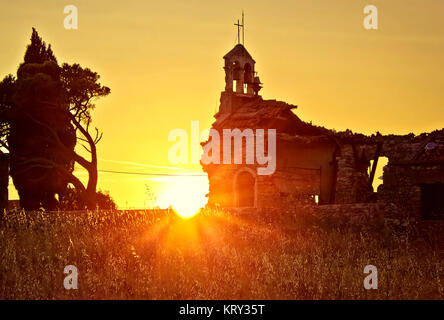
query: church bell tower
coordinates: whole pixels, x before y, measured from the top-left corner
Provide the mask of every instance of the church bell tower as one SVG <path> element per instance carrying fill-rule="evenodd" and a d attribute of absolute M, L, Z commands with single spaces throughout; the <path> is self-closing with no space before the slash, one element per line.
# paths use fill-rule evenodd
<path fill-rule="evenodd" d="M 233 49 L 224 56 L 225 84 L 225 89 L 222 93 L 221 100 L 220 112 L 223 113 L 231 112 L 244 103 L 251 99 L 260 97 L 258 92 L 262 89 L 262 85 L 255 69 L 255 61 L 246 49 L 244 45 L 244 15 L 242 12 L 242 23 L 238 21 L 236 24 L 238 33 L 237 38 L 238 42 Z M 241 41 L 241 28 L 242 30 L 242 44 Z"/>
<path fill-rule="evenodd" d="M 255 61 L 242 44 L 238 43 L 231 51 L 224 56 L 225 66 L 224 64 L 225 76 L 225 92 L 232 92 L 237 94 L 250 95 L 257 95 L 261 88 L 260 78 L 255 75 Z"/>

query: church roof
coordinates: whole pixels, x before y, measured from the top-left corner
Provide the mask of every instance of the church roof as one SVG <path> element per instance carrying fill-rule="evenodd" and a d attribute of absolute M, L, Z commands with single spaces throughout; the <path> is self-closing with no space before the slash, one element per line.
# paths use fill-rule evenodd
<path fill-rule="evenodd" d="M 256 62 L 255 61 L 246 49 L 242 44 L 238 44 L 222 58 L 227 59 L 234 57 L 246 57 L 250 59 L 254 62 Z"/>
<path fill-rule="evenodd" d="M 213 128 L 220 130 L 224 128 L 250 128 L 254 129 L 259 128 L 275 128 L 281 133 L 309 135 L 310 136 L 325 134 L 325 129 L 313 125 L 300 120 L 291 110 L 298 107 L 281 101 L 271 100 L 264 100 L 259 96 L 249 102 L 243 104 L 230 113 L 222 113 L 216 114 L 216 120 L 213 124 Z"/>

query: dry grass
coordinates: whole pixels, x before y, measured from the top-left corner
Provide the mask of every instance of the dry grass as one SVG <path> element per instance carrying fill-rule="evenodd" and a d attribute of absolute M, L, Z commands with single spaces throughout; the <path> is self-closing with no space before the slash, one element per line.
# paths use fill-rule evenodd
<path fill-rule="evenodd" d="M 320 227 L 315 224 L 305 225 L 298 223 L 284 227 L 278 223 L 273 224 L 255 219 L 212 212 L 199 215 L 191 220 L 182 220 L 172 213 L 134 212 L 101 212 L 52 213 L 5 213 L 0 220 L 0 299 L 444 299 L 444 253 L 442 249 L 443 239 L 441 233 L 425 239 L 385 228 L 374 230 Z M 363 286 L 364 267 L 369 264 L 377 265 L 379 273 L 379 290 L 366 291 Z M 63 287 L 64 267 L 71 264 L 77 266 L 79 273 L 79 290 L 68 290 Z"/>

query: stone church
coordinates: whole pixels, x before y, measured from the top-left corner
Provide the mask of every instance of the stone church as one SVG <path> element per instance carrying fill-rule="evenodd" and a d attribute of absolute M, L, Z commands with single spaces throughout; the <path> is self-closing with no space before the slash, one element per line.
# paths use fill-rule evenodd
<path fill-rule="evenodd" d="M 444 129 L 416 136 L 412 134 L 402 136 L 377 134 L 370 136 L 354 133 L 350 131 L 338 132 L 305 122 L 299 118 L 295 112 L 297 106 L 274 100 L 264 100 L 259 94 L 262 85 L 255 71 L 256 63 L 244 46 L 240 43 L 224 56 L 225 90 L 221 93 L 219 111 L 214 115 L 215 121 L 211 127 L 222 135 L 223 129 L 276 129 L 276 171 L 271 175 L 257 175 L 258 164 L 213 164 L 202 164 L 204 171 L 208 174 L 209 184 L 208 205 L 229 208 L 292 208 L 299 205 L 326 206 L 342 204 L 362 204 L 391 203 L 403 213 L 406 208 L 410 214 L 418 218 L 431 219 L 444 218 Z M 384 167 L 383 182 L 377 190 L 373 190 L 373 183 L 378 162 L 381 157 L 388 159 L 388 164 Z M 245 143 L 242 141 L 243 152 L 245 157 Z"/>

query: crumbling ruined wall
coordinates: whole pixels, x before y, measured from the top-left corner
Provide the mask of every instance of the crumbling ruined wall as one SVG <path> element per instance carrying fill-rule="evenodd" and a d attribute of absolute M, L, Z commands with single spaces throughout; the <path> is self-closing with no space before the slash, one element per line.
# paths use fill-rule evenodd
<path fill-rule="evenodd" d="M 444 130 L 437 131 L 426 133 L 416 136 L 411 134 L 404 136 L 396 136 L 392 135 L 384 137 L 384 142 L 382 154 L 389 158 L 389 164 L 384 168 L 383 179 L 383 183 L 378 193 L 378 201 L 388 203 L 395 203 L 400 209 L 397 215 L 409 216 L 419 219 L 423 218 L 424 203 L 422 203 L 423 191 L 422 186 L 438 183 L 444 183 Z M 444 218 L 444 207 L 441 208 L 442 217 Z M 444 199 L 444 193 L 436 196 Z"/>
<path fill-rule="evenodd" d="M 385 203 L 394 203 L 401 208 L 400 210 L 392 213 L 397 215 L 410 216 L 420 219 L 421 217 L 421 190 L 420 186 L 410 175 L 410 168 L 390 165 L 384 169 L 384 183 L 380 187 L 378 191 L 378 201 Z"/>
<path fill-rule="evenodd" d="M 417 219 L 422 219 L 422 212 L 424 208 L 422 186 L 440 183 L 444 183 L 444 130 L 438 130 L 430 133 L 401 135 L 391 135 L 383 136 L 378 134 L 369 137 L 358 134 L 342 133 L 336 134 L 339 141 L 350 143 L 345 147 L 341 147 L 341 153 L 338 157 L 338 181 L 336 203 L 348 203 L 374 201 L 381 203 L 391 204 L 398 210 L 387 210 L 387 215 L 410 217 Z M 368 176 L 363 169 L 368 165 L 366 161 L 376 159 L 383 156 L 389 160 L 383 171 L 383 184 L 378 188 L 378 192 L 372 195 L 371 190 L 365 188 L 371 185 L 366 183 Z M 444 194 L 436 196 L 444 198 Z M 444 207 L 440 210 L 444 211 Z"/>
<path fill-rule="evenodd" d="M 277 160 L 275 173 L 270 176 L 261 176 L 254 174 L 254 184 L 249 187 L 255 191 L 254 209 L 278 209 L 284 211 L 303 205 L 315 205 L 315 199 L 319 198 L 319 205 L 328 211 L 329 205 L 337 205 L 333 211 L 338 210 L 345 214 L 351 204 L 363 204 L 362 208 L 354 211 L 364 214 L 369 206 L 379 204 L 392 209 L 386 211 L 387 215 L 421 218 L 423 196 L 422 185 L 440 182 L 444 183 L 444 130 L 418 135 L 382 135 L 378 133 L 370 136 L 348 131 L 338 132 L 304 122 L 291 111 L 296 107 L 274 100 L 264 100 L 259 96 L 251 97 L 239 96 L 224 92 L 221 98 L 221 105 L 212 128 L 218 130 L 222 136 L 222 129 L 277 129 Z M 247 168 L 252 172 L 257 172 L 257 165 L 240 165 L 219 164 L 203 166 L 208 174 L 210 184 L 209 205 L 217 204 L 223 207 L 236 207 L 240 191 L 236 190 L 236 177 L 238 172 Z M 378 190 L 373 190 L 372 183 L 375 178 L 376 166 L 380 157 L 387 157 L 389 161 L 384 169 L 383 183 Z M 424 151 L 432 141 L 435 151 Z"/>
<path fill-rule="evenodd" d="M 346 145 L 341 148 L 341 153 L 336 158 L 338 165 L 336 189 L 335 202 L 338 203 L 351 203 L 355 202 L 356 197 L 355 182 L 356 184 L 355 171 L 355 160 L 353 154 L 352 145 Z"/>
<path fill-rule="evenodd" d="M 338 171 L 337 172 L 335 203 L 349 203 L 366 202 L 370 200 L 373 193 L 370 183 L 369 176 L 367 170 L 369 166 L 370 162 L 365 156 L 364 151 L 361 147 L 350 144 L 345 144 L 340 147 L 340 152 L 336 157 Z"/>
<path fill-rule="evenodd" d="M 422 199 L 421 201 L 422 191 L 421 186 L 436 183 L 444 183 L 444 165 L 431 165 L 419 164 L 415 165 L 411 164 L 398 164 L 394 163 L 387 166 L 384 171 L 384 182 L 378 193 L 378 200 L 387 203 L 395 203 L 402 208 L 402 215 L 412 216 L 418 219 L 422 219 Z M 440 197 L 444 197 L 443 193 Z"/>
<path fill-rule="evenodd" d="M 235 215 L 256 216 L 258 220 L 263 220 L 273 222 L 280 221 L 286 224 L 290 224 L 303 221 L 307 223 L 324 224 L 333 227 L 344 225 L 369 226 L 382 226 L 384 223 L 386 205 L 377 203 L 359 203 L 353 204 L 313 205 L 301 205 L 297 204 L 285 209 L 279 208 L 256 209 L 246 208 L 231 208 L 226 211 Z M 398 210 L 395 206 L 392 210 Z"/>

